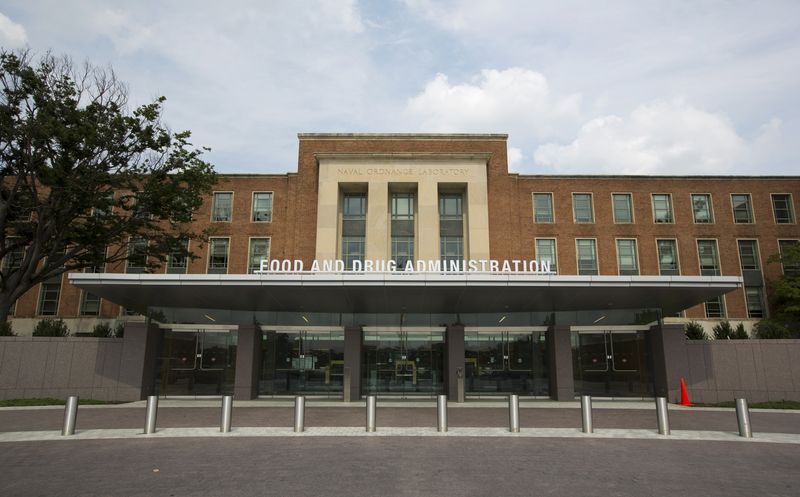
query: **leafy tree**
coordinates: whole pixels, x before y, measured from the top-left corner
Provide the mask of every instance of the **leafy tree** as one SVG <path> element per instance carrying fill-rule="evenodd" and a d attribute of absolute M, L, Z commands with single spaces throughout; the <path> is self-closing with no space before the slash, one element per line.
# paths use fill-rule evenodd
<path fill-rule="evenodd" d="M 92 331 L 92 336 L 97 337 L 109 337 L 113 336 L 112 334 L 112 330 L 111 326 L 107 323 L 100 323 L 95 325 Z"/>
<path fill-rule="evenodd" d="M 127 107 L 127 90 L 111 70 L 89 66 L 75 67 L 68 58 L 44 54 L 36 62 L 30 52 L 0 51 L 0 255 L 4 262 L 0 271 L 0 324 L 6 321 L 12 303 L 37 284 L 68 271 L 120 262 L 138 256 L 148 269 L 161 264 L 172 253 L 193 257 L 185 248 L 185 239 L 204 239 L 204 234 L 193 231 L 190 218 L 217 179 L 212 165 L 200 159 L 204 150 L 192 147 L 188 131 L 173 133 L 161 122 L 163 97 L 130 111 Z M 148 242 L 132 244 L 140 239 Z"/>
<path fill-rule="evenodd" d="M 122 322 L 117 322 L 117 323 L 114 329 L 114 337 L 117 338 L 124 338 L 124 323 Z"/>
<path fill-rule="evenodd" d="M 16 336 L 16 334 L 13 330 L 10 322 L 6 322 L 1 324 L 0 325 L 0 336 Z"/>
<path fill-rule="evenodd" d="M 712 328 L 713 333 L 715 339 L 728 339 L 732 338 L 733 333 L 733 329 L 729 321 L 723 320 Z"/>
<path fill-rule="evenodd" d="M 65 322 L 61 319 L 54 320 L 54 319 L 45 318 L 39 321 L 35 327 L 32 334 L 33 336 L 42 337 L 63 337 L 71 335 Z"/>
<path fill-rule="evenodd" d="M 758 339 L 787 339 L 792 338 L 792 334 L 790 330 L 781 324 L 773 320 L 762 320 L 755 324 L 755 334 Z"/>
<path fill-rule="evenodd" d="M 739 323 L 733 332 L 733 333 L 730 338 L 733 339 L 749 339 L 749 335 L 746 331 L 743 323 Z"/>
<path fill-rule="evenodd" d="M 701 324 L 700 324 L 695 321 L 691 321 L 685 325 L 685 330 L 686 338 L 690 340 L 707 340 L 708 338 Z"/>
<path fill-rule="evenodd" d="M 769 262 L 780 263 L 784 266 L 784 275 L 773 283 L 773 296 L 774 319 L 787 323 L 800 323 L 800 241 L 792 245 L 781 253 L 775 254 L 769 258 Z"/>

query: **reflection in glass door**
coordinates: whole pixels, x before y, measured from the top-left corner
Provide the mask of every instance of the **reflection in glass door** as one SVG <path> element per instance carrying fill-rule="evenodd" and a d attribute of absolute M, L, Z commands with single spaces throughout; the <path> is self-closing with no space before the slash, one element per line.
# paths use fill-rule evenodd
<path fill-rule="evenodd" d="M 545 332 L 519 331 L 507 331 L 483 332 L 466 332 L 465 340 L 466 391 L 468 395 L 493 395 L 513 393 L 531 396 L 547 396 L 549 391 L 549 384 L 547 372 Z"/>
<path fill-rule="evenodd" d="M 644 331 L 622 332 L 581 332 L 572 332 L 573 368 L 576 394 L 618 397 L 644 397 L 653 395 L 653 385 L 650 373 L 651 369 L 647 352 L 647 336 Z"/>
<path fill-rule="evenodd" d="M 304 331 L 290 330 L 282 331 L 264 331 L 262 335 L 262 359 L 259 386 L 259 395 L 292 395 L 296 394 L 341 396 L 343 389 L 344 349 L 344 334 L 342 330 Z"/>
<path fill-rule="evenodd" d="M 237 339 L 236 332 L 184 331 L 165 331 L 162 343 L 162 353 L 159 359 L 159 376 L 156 387 L 159 395 L 194 396 L 224 395 L 233 393 Z"/>
<path fill-rule="evenodd" d="M 443 374 L 444 370 L 444 331 L 407 331 L 387 332 L 365 332 L 363 346 L 363 386 L 365 394 L 387 394 L 401 396 L 416 396 L 423 395 L 432 396 L 444 392 Z"/>

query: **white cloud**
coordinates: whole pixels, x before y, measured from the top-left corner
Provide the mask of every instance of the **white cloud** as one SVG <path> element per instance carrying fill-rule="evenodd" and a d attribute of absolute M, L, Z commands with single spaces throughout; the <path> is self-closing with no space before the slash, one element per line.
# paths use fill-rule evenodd
<path fill-rule="evenodd" d="M 772 143 L 779 138 L 780 122 L 774 121 L 764 127 L 756 138 L 749 140 L 739 135 L 731 123 L 724 116 L 699 109 L 679 99 L 657 101 L 639 106 L 626 116 L 609 115 L 592 119 L 583 125 L 572 142 L 565 145 L 550 143 L 539 146 L 534 153 L 535 165 L 551 168 L 559 172 L 591 172 L 630 174 L 709 174 L 744 173 L 762 153 L 763 143 Z"/>
<path fill-rule="evenodd" d="M 523 154 L 521 149 L 514 147 L 508 147 L 507 155 L 509 167 L 509 169 L 515 170 L 522 164 Z"/>
<path fill-rule="evenodd" d="M 14 22 L 4 14 L 0 13 L 0 45 L 7 48 L 20 48 L 26 45 L 27 39 L 26 29 L 20 24 Z"/>

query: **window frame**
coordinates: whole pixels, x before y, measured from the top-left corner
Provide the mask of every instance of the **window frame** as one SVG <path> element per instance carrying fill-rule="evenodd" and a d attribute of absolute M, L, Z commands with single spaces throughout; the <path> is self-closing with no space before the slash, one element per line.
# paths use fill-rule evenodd
<path fill-rule="evenodd" d="M 698 271 L 701 276 L 719 276 L 723 275 L 722 266 L 719 248 L 719 243 L 718 239 L 714 238 L 696 238 L 695 243 L 696 253 L 698 265 Z M 717 265 L 717 274 L 713 275 L 703 275 L 703 269 L 702 262 L 699 249 L 701 241 L 713 241 L 715 249 L 715 257 Z"/>
<path fill-rule="evenodd" d="M 210 217 L 210 222 L 215 223 L 229 223 L 233 221 L 234 202 L 235 196 L 235 191 L 213 191 L 212 194 L 212 201 Z M 225 220 L 219 220 L 215 219 L 216 208 L 217 200 L 217 195 L 221 194 L 230 194 L 230 212 L 229 219 Z"/>
<path fill-rule="evenodd" d="M 555 237 L 534 237 L 534 253 L 535 259 L 541 267 L 541 261 L 539 257 L 538 242 L 540 240 L 553 240 L 553 255 L 555 264 L 551 265 L 551 272 L 558 273 L 558 269 L 559 265 L 558 260 L 558 239 Z"/>
<path fill-rule="evenodd" d="M 680 276 L 681 274 L 680 252 L 679 245 L 677 238 L 656 238 L 655 241 L 656 256 L 656 260 L 658 265 L 658 272 L 659 276 Z M 661 254 L 659 248 L 659 241 L 669 241 L 673 242 L 675 250 L 676 275 L 664 275 L 662 271 L 661 262 Z"/>
<path fill-rule="evenodd" d="M 184 257 L 184 266 L 172 266 L 172 252 L 167 254 L 167 258 L 165 266 L 165 274 L 187 274 L 190 260 L 190 258 L 188 255 Z M 185 238 L 186 246 L 186 250 L 189 251 L 190 250 L 191 240 Z M 177 269 L 183 267 L 183 272 L 175 271 L 171 271 L 171 269 Z"/>
<path fill-rule="evenodd" d="M 800 263 L 796 269 L 790 266 L 790 274 L 787 274 L 785 265 L 781 262 L 782 275 L 789 276 L 800 276 Z M 777 239 L 778 251 L 779 256 L 782 256 L 781 242 L 791 242 L 794 244 L 800 243 L 800 239 L 781 238 Z"/>
<path fill-rule="evenodd" d="M 675 224 L 674 204 L 673 202 L 672 193 L 651 193 L 651 199 L 652 219 L 654 224 Z M 669 204 L 669 221 L 661 221 L 657 220 L 656 213 L 656 196 L 666 196 L 668 200 Z"/>
<path fill-rule="evenodd" d="M 641 269 L 639 261 L 638 246 L 638 241 L 636 238 L 626 237 L 619 237 L 615 239 L 615 248 L 616 254 L 618 275 L 623 276 L 637 276 L 641 274 Z M 620 254 L 619 247 L 620 249 L 619 241 L 633 241 L 633 254 L 635 265 L 636 274 L 622 274 L 622 268 L 620 262 Z"/>
<path fill-rule="evenodd" d="M 555 216 L 554 197 L 553 192 L 532 192 L 532 193 L 533 224 L 556 224 Z M 545 195 L 549 197 L 550 201 L 550 221 L 537 221 L 536 212 L 536 195 Z"/>
<path fill-rule="evenodd" d="M 751 238 L 736 238 L 737 253 L 740 265 L 739 266 L 742 273 L 745 271 L 762 271 L 763 267 L 762 260 L 760 252 L 760 247 L 757 239 Z M 744 268 L 741 251 L 740 242 L 753 242 L 755 247 L 754 256 L 756 258 L 757 268 Z"/>
<path fill-rule="evenodd" d="M 797 224 L 797 219 L 795 213 L 794 205 L 794 201 L 792 193 L 779 193 L 770 193 L 770 199 L 772 210 L 773 216 L 773 220 L 776 225 L 792 225 Z M 790 221 L 786 222 L 778 222 L 774 201 L 776 195 L 787 196 L 789 204 L 788 208 L 790 219 Z"/>
<path fill-rule="evenodd" d="M 743 286 L 742 289 L 744 296 L 745 303 L 745 307 L 748 319 L 764 319 L 768 318 L 767 306 L 765 302 L 765 294 L 763 286 Z M 748 289 L 758 290 L 759 294 L 760 316 L 754 316 L 751 312 L 750 300 L 748 297 Z"/>
<path fill-rule="evenodd" d="M 98 316 L 101 314 L 102 298 L 91 292 L 82 289 L 79 301 L 78 316 Z M 87 295 L 92 295 L 97 298 L 97 313 L 88 313 L 85 311 L 86 299 Z"/>
<path fill-rule="evenodd" d="M 206 274 L 229 274 L 230 266 L 230 259 L 231 237 L 226 237 L 223 236 L 219 237 L 209 237 L 207 255 L 206 270 Z M 225 272 L 210 272 L 211 268 L 212 246 L 214 240 L 227 240 L 226 255 L 225 253 L 226 259 Z"/>
<path fill-rule="evenodd" d="M 706 319 L 723 319 L 727 318 L 727 307 L 726 296 L 723 294 L 718 297 L 720 305 L 720 316 L 708 316 L 708 310 L 707 305 L 708 301 L 703 302 L 704 314 Z"/>
<path fill-rule="evenodd" d="M 125 274 L 137 274 L 146 273 L 148 268 L 147 266 L 149 255 L 148 256 L 149 241 L 147 238 L 137 237 L 129 237 L 128 242 L 128 255 L 125 261 Z M 145 251 L 144 260 L 144 266 L 131 266 L 130 261 L 134 249 L 135 251 L 135 244 L 139 242 L 144 242 Z M 131 268 L 138 269 L 135 271 L 131 271 Z"/>
<path fill-rule="evenodd" d="M 250 219 L 252 223 L 271 223 L 273 218 L 274 204 L 274 191 L 253 191 L 251 197 L 251 214 Z M 269 194 L 270 198 L 269 219 L 267 220 L 256 220 L 256 194 Z"/>
<path fill-rule="evenodd" d="M 731 193 L 730 197 L 732 212 L 732 216 L 733 224 L 755 224 L 756 220 L 752 196 L 750 193 Z M 736 209 L 734 201 L 734 196 L 746 196 L 748 200 L 747 204 L 749 207 L 749 220 L 745 222 L 740 222 L 736 220 Z"/>
<path fill-rule="evenodd" d="M 272 247 L 271 240 L 272 236 L 252 236 L 248 238 L 247 268 L 247 274 L 256 274 L 250 269 L 253 269 L 251 265 L 253 252 L 252 253 L 253 245 L 253 240 L 267 240 L 267 253 L 266 257 L 269 262 L 271 255 L 271 251 Z M 256 270 L 260 270 L 260 262 L 259 265 Z"/>
<path fill-rule="evenodd" d="M 595 222 L 593 198 L 593 192 L 572 192 L 571 195 L 572 200 L 573 222 L 575 224 L 594 224 Z M 588 195 L 589 197 L 590 221 L 579 221 L 577 218 L 576 204 L 575 201 L 576 195 Z"/>
<path fill-rule="evenodd" d="M 595 276 L 600 275 L 599 260 L 599 254 L 597 246 L 597 238 L 590 238 L 575 238 L 575 247 L 576 269 L 576 274 L 580 276 Z M 580 255 L 578 242 L 583 240 L 589 240 L 593 241 L 594 250 L 595 272 L 594 274 L 584 275 L 580 273 L 581 269 L 580 264 Z"/>
<path fill-rule="evenodd" d="M 704 225 L 708 225 L 715 224 L 715 217 L 713 205 L 713 195 L 710 193 L 704 193 L 701 192 L 697 193 L 690 193 L 690 202 L 692 210 L 692 214 L 693 224 Z M 708 198 L 709 222 L 698 222 L 694 205 L 694 196 L 704 196 Z"/>
<path fill-rule="evenodd" d="M 43 281 L 39 285 L 39 291 L 37 299 L 36 316 L 59 316 L 62 292 L 63 292 L 63 279 L 64 273 Z M 48 314 L 42 313 L 42 310 L 44 301 L 45 285 L 48 284 L 56 284 L 48 282 L 57 279 L 58 279 L 58 294 L 55 303 L 55 312 Z"/>
<path fill-rule="evenodd" d="M 635 213 L 633 197 L 633 192 L 612 192 L 611 195 L 612 219 L 614 224 L 635 224 Z M 615 198 L 617 196 L 627 196 L 629 200 L 630 217 L 630 221 L 621 221 L 617 220 Z"/>

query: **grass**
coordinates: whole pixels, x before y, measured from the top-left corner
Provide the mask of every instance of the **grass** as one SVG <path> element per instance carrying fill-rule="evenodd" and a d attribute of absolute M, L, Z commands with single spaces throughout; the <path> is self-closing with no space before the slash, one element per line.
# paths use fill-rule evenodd
<path fill-rule="evenodd" d="M 40 406 L 63 405 L 66 403 L 65 399 L 47 398 L 33 398 L 29 399 L 18 399 L 0 400 L 0 407 L 21 407 Z M 79 405 L 98 405 L 109 404 L 109 402 L 91 399 L 79 399 Z"/>
<path fill-rule="evenodd" d="M 769 409 L 789 409 L 800 410 L 800 401 L 784 400 L 779 401 L 775 401 L 752 403 L 748 403 L 748 408 Z M 727 401 L 709 405 L 717 407 L 735 407 L 735 401 Z"/>

